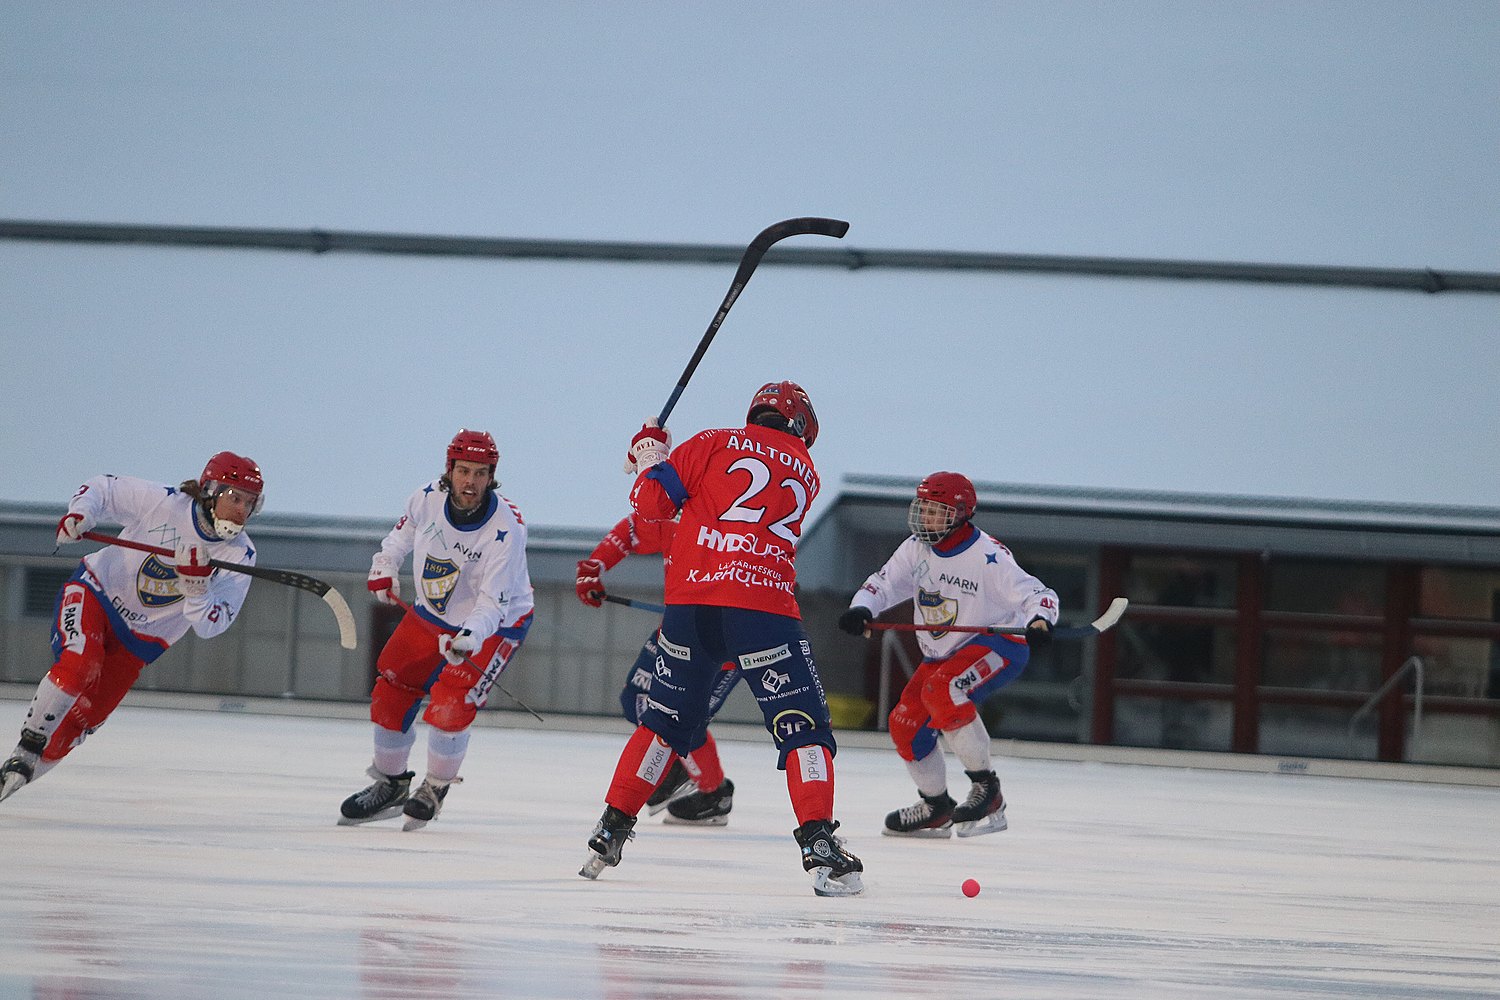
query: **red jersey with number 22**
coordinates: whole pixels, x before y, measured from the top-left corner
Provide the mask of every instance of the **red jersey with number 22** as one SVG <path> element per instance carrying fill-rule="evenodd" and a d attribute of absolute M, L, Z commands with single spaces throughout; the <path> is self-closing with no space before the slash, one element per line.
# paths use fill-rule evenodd
<path fill-rule="evenodd" d="M 753 424 L 741 429 L 715 429 L 701 432 L 674 449 L 667 461 L 639 476 L 630 495 L 634 510 L 646 519 L 670 519 L 680 506 L 681 518 L 672 543 L 665 584 L 667 604 L 699 604 L 750 609 L 801 618 L 794 594 L 796 546 L 804 519 L 821 485 L 805 445 L 797 436 Z"/>

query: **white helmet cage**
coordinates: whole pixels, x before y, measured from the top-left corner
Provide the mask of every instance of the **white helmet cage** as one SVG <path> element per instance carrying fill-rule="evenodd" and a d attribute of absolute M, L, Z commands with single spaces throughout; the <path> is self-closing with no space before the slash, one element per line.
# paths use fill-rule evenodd
<path fill-rule="evenodd" d="M 958 510 L 955 506 L 924 498 L 916 498 L 910 504 L 908 514 L 908 526 L 912 534 L 920 541 L 929 545 L 939 542 L 951 532 L 958 523 Z"/>

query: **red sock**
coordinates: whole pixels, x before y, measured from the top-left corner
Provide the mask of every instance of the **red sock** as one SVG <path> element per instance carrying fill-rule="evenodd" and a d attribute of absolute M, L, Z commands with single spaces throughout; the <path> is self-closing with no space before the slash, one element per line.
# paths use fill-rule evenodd
<path fill-rule="evenodd" d="M 700 791 L 709 792 L 717 790 L 723 783 L 725 775 L 718 753 L 715 740 L 710 730 L 706 735 L 706 740 L 704 744 L 684 759 L 684 765 Z"/>
<path fill-rule="evenodd" d="M 799 748 L 788 756 L 786 771 L 789 795 L 799 826 L 813 820 L 830 820 L 833 814 L 834 782 L 833 758 L 823 745 L 814 744 Z"/>
<path fill-rule="evenodd" d="M 645 726 L 638 726 L 622 751 L 605 800 L 607 804 L 633 816 L 638 814 L 656 787 L 666 775 L 674 755 L 673 751 Z"/>

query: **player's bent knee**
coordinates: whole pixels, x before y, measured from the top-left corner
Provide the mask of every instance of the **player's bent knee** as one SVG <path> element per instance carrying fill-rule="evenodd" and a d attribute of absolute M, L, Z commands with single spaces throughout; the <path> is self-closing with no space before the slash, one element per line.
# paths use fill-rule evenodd
<path fill-rule="evenodd" d="M 438 730 L 451 733 L 460 732 L 469 728 L 476 718 L 477 711 L 474 705 L 465 700 L 434 699 L 427 709 L 423 716 L 424 721 Z"/>
<path fill-rule="evenodd" d="M 780 743 L 779 752 L 778 769 L 784 770 L 791 755 L 801 748 L 814 745 L 820 745 L 826 748 L 830 758 L 836 754 L 836 741 L 831 730 L 825 727 L 819 727 L 799 731 L 788 736 Z"/>

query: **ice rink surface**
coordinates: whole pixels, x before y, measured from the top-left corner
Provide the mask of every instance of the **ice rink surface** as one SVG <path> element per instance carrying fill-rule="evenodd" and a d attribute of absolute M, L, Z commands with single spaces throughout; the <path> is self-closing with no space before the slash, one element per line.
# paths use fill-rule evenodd
<path fill-rule="evenodd" d="M 919 998 L 1500 998 L 1500 788 L 1030 759 L 999 759 L 1011 830 L 970 840 L 910 841 L 879 836 L 883 814 L 916 798 L 893 750 L 845 746 L 837 757 L 838 813 L 850 848 L 866 862 L 866 894 L 845 900 L 814 897 L 790 833 L 795 824 L 769 739 L 741 728 L 719 739 L 737 795 L 727 828 L 673 828 L 643 816 L 621 866 L 591 883 L 576 875 L 623 737 L 620 723 L 476 729 L 464 776 L 433 825 L 407 834 L 396 820 L 351 829 L 334 825 L 340 800 L 366 783 L 370 733 L 365 721 L 132 707 L 128 703 L 63 765 L 0 805 L 5 861 L 0 906 L 0 997 L 63 1000 L 135 998 L 737 998 L 886 997 Z M 0 701 L 0 730 L 18 730 L 24 704 Z M 958 888 L 970 876 L 984 888 L 970 900 Z M 955 793 L 967 783 L 950 762 Z"/>

